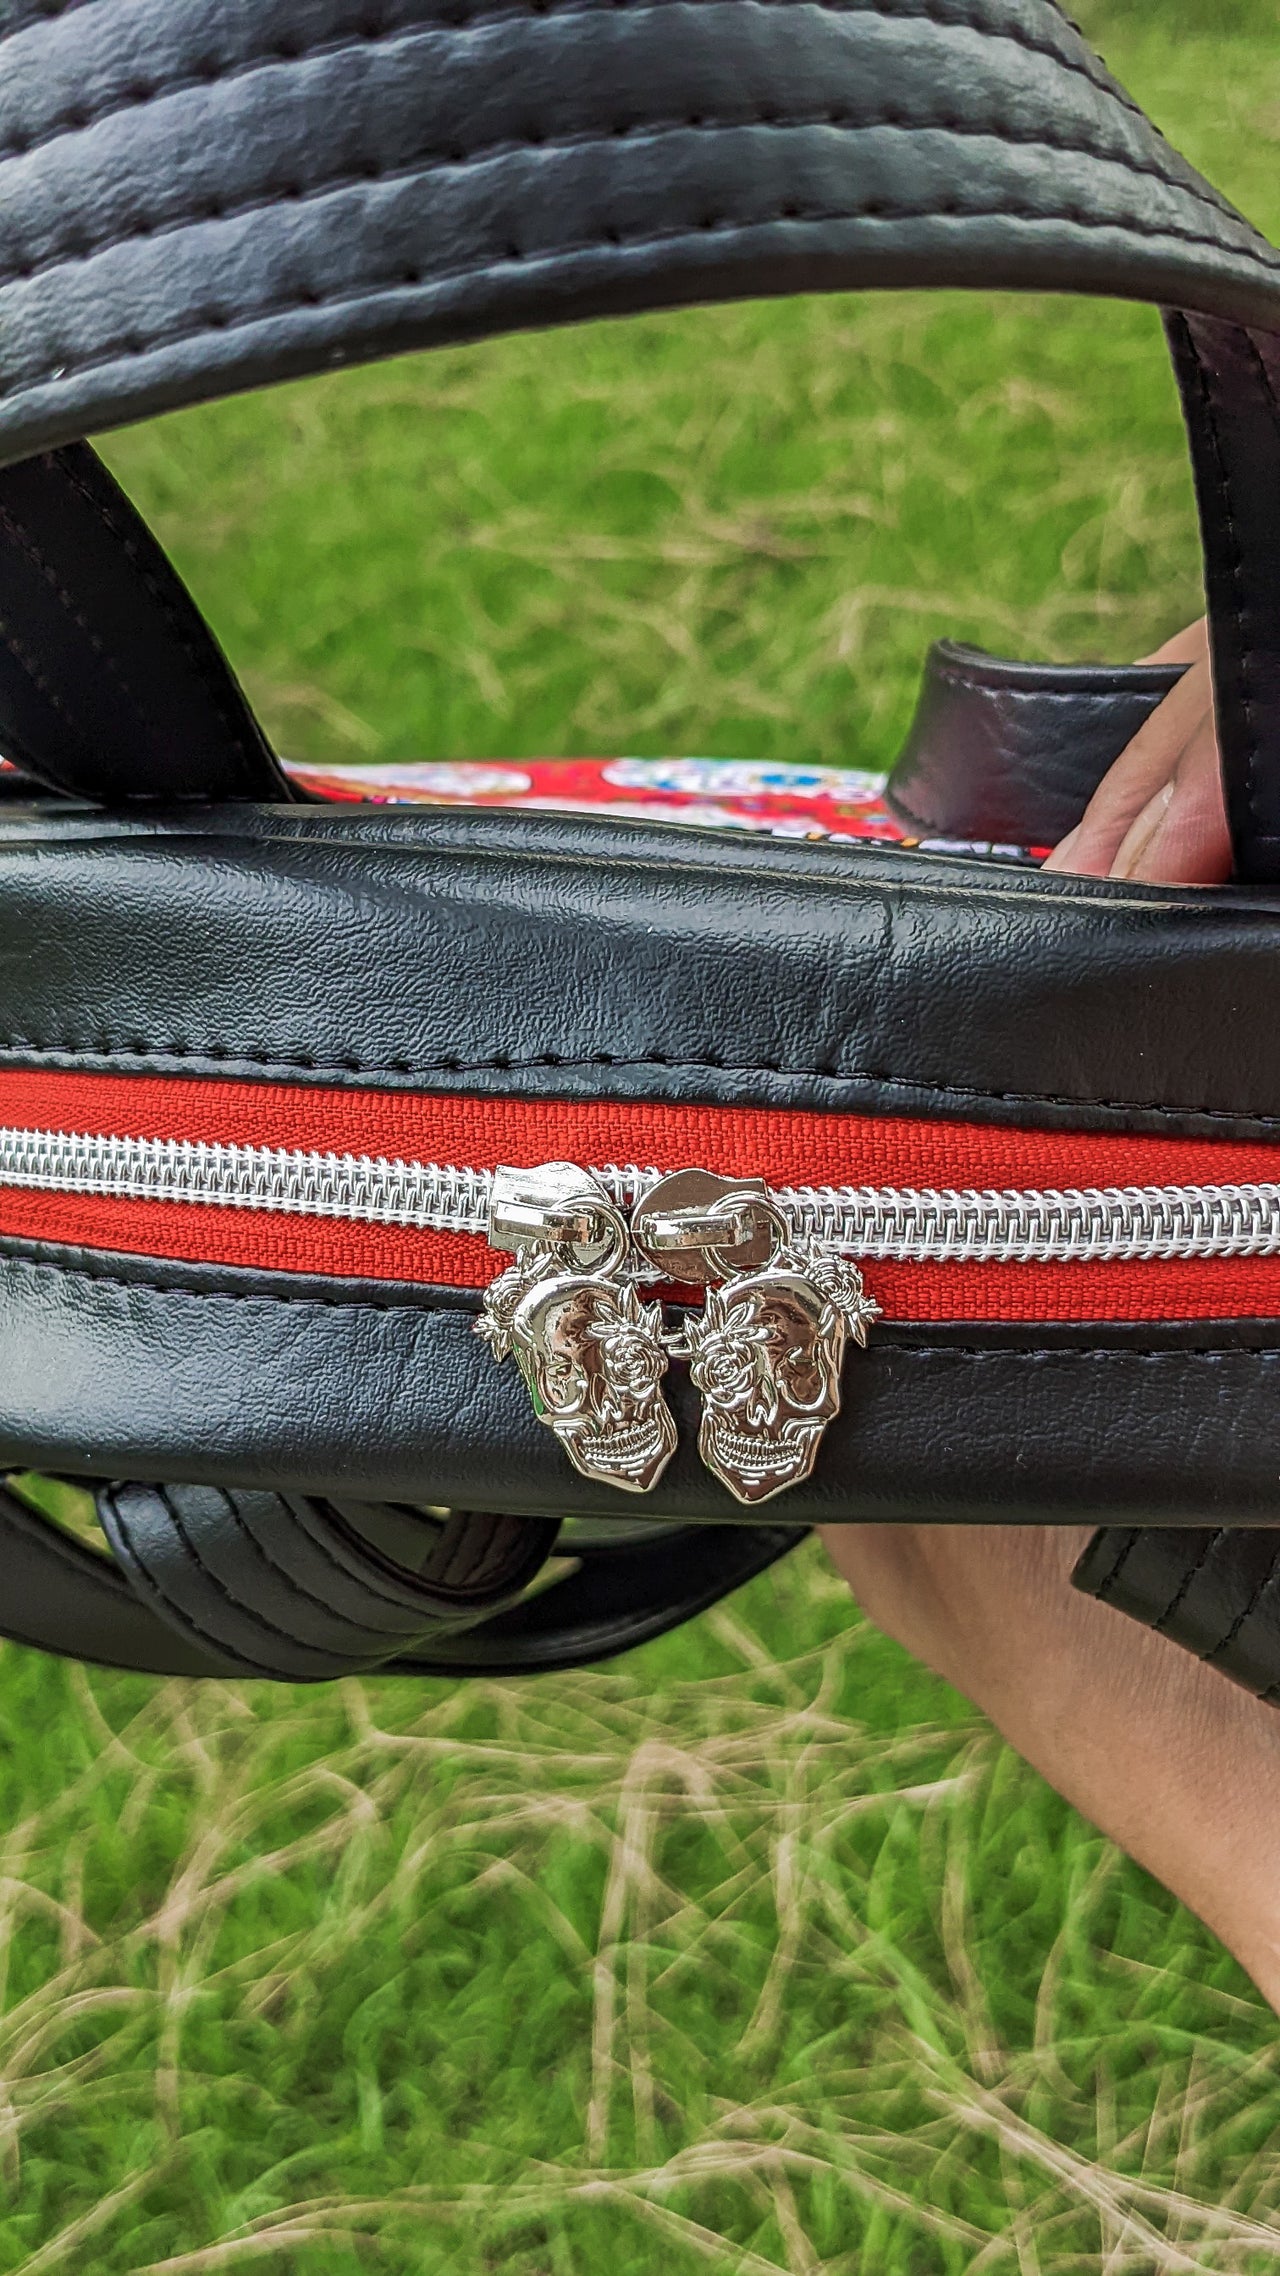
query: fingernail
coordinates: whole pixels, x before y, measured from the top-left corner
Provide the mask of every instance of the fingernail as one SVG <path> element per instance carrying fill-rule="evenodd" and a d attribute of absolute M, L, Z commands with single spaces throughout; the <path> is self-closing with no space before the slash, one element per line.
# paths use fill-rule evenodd
<path fill-rule="evenodd" d="M 1176 779 L 1164 783 L 1134 820 L 1116 852 L 1109 874 L 1112 879 L 1125 880 L 1133 878 L 1140 862 L 1154 849 L 1158 837 L 1166 824 L 1176 785 Z"/>

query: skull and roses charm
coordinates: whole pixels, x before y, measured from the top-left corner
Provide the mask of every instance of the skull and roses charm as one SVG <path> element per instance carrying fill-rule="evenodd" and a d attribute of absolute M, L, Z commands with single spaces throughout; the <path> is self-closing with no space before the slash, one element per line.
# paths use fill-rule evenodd
<path fill-rule="evenodd" d="M 811 1475 L 826 1427 L 839 1410 L 842 1368 L 850 1338 L 861 1347 L 880 1308 L 867 1296 L 857 1267 L 813 1243 L 801 1252 L 781 1211 L 756 1181 L 737 1185 L 698 1171 L 660 1182 L 646 1197 L 632 1232 L 652 1258 L 665 1257 L 667 1271 L 707 1284 L 704 1310 L 689 1321 L 681 1349 L 703 1401 L 698 1448 L 706 1466 L 743 1505 L 765 1502 Z M 681 1230 L 697 1242 L 686 1265 L 681 1255 Z M 689 1197 L 681 1209 L 672 1208 L 676 1188 Z"/>
<path fill-rule="evenodd" d="M 579 1474 L 631 1493 L 646 1493 L 656 1484 L 677 1446 L 676 1424 L 660 1388 L 669 1364 L 659 1305 L 641 1301 L 635 1279 L 622 1271 L 630 1246 L 625 1220 L 596 1180 L 567 1164 L 532 1172 L 497 1172 L 490 1238 L 519 1242 L 517 1260 L 489 1288 L 476 1328 L 498 1362 L 513 1353 L 539 1420 L 554 1433 Z"/>
<path fill-rule="evenodd" d="M 488 1289 L 476 1328 L 498 1362 L 514 1355 L 539 1421 L 552 1430 L 580 1475 L 636 1494 L 651 1491 L 675 1451 L 678 1431 L 661 1386 L 672 1358 L 686 1359 L 703 1404 L 697 1446 L 707 1468 L 744 1505 L 766 1502 L 811 1475 L 826 1426 L 839 1410 L 842 1367 L 850 1340 L 861 1346 L 878 1311 L 852 1261 L 814 1241 L 801 1248 L 781 1209 L 759 1180 L 734 1181 L 692 1169 L 657 1179 L 635 1206 L 630 1224 L 598 1178 L 571 1165 L 553 1163 L 537 1171 L 496 1171 L 489 1226 L 492 1246 L 516 1250 L 516 1259 Z M 680 1331 L 665 1328 L 662 1304 L 642 1298 L 640 1282 L 682 1282 L 705 1290 L 704 1309 Z"/>

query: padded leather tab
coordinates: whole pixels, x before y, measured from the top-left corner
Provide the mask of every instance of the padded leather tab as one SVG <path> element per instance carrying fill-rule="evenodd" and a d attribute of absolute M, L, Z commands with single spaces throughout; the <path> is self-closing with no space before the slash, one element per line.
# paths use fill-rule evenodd
<path fill-rule="evenodd" d="M 310 1682 L 377 1666 L 437 1629 L 480 1617 L 520 1591 L 543 1564 L 559 1529 L 555 1521 L 454 1513 L 435 1540 L 432 1554 L 416 1575 L 395 1567 L 324 1502 L 303 1496 L 190 1487 L 122 1485 L 102 1488 L 97 1499 L 102 1526 L 142 1603 L 197 1648 L 231 1662 L 239 1673 Z"/>
<path fill-rule="evenodd" d="M 1253 1528 L 1144 1529 L 1102 1528 L 1093 1537 L 1073 1572 L 1073 1585 L 1166 1636 L 1267 1703 L 1280 1704 L 1280 1530 L 1270 1526 Z"/>
<path fill-rule="evenodd" d="M 887 786 L 888 802 L 920 835 L 1026 846 L 1052 846 L 1076 824 L 1106 771 L 1181 676 L 1182 666 L 1054 665 L 1011 661 L 947 640 L 930 649 L 913 724 Z"/>
<path fill-rule="evenodd" d="M 163 552 L 94 452 L 81 443 L 0 470 L 0 750 L 46 786 L 109 804 L 141 798 L 289 800 L 293 796 L 222 653 Z"/>

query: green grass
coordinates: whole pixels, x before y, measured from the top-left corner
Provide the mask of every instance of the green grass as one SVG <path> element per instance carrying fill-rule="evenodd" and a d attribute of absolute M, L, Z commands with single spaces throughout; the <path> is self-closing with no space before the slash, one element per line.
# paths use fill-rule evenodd
<path fill-rule="evenodd" d="M 1 1658 L 0 2270 L 280 2270 L 305 2276 L 500 2270 L 515 2276 L 775 2276 L 1273 2270 L 1280 2262 L 1280 2058 L 1274 2020 L 1212 1939 L 1009 1756 L 965 1705 L 865 1626 L 813 1548 L 704 1621 L 614 1669 L 526 1685 L 353 1683 L 306 1693 L 89 1675 L 10 1649 Z M 614 750 L 885 758 L 905 720 L 922 646 L 942 629 L 1026 653 L 1132 655 L 1197 609 L 1196 548 L 1176 410 L 1150 314 L 1065 303 L 896 298 L 736 309 L 495 345 L 291 388 L 117 437 L 108 455 L 172 548 L 283 744 L 303 756 Z M 1092 0 L 1088 26 L 1172 135 L 1264 225 L 1280 231 L 1280 38 L 1270 0 L 1194 0 Z"/>

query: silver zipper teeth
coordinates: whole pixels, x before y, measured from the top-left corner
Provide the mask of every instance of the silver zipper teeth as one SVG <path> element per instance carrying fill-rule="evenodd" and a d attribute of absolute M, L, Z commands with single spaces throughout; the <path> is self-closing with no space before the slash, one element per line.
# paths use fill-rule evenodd
<path fill-rule="evenodd" d="M 811 1240 L 861 1259 L 910 1262 L 1112 1262 L 1280 1255 L 1280 1183 L 1231 1185 L 988 1191 L 842 1187 L 785 1188 L 774 1194 L 800 1242 Z M 488 1229 L 491 1171 L 347 1154 L 0 1127 L 0 1184 L 113 1199 L 163 1200 L 483 1235 Z M 609 1165 L 594 1172 L 619 1208 L 630 1211 L 658 1176 L 657 1170 Z"/>
<path fill-rule="evenodd" d="M 191 1141 L 158 1140 L 0 1127 L 0 1184 L 115 1199 L 159 1200 L 387 1224 L 424 1230 L 484 1234 L 488 1226 L 492 1172 L 379 1157 Z M 611 1168 L 599 1173 L 617 1204 L 628 1210 L 657 1173 Z"/>

